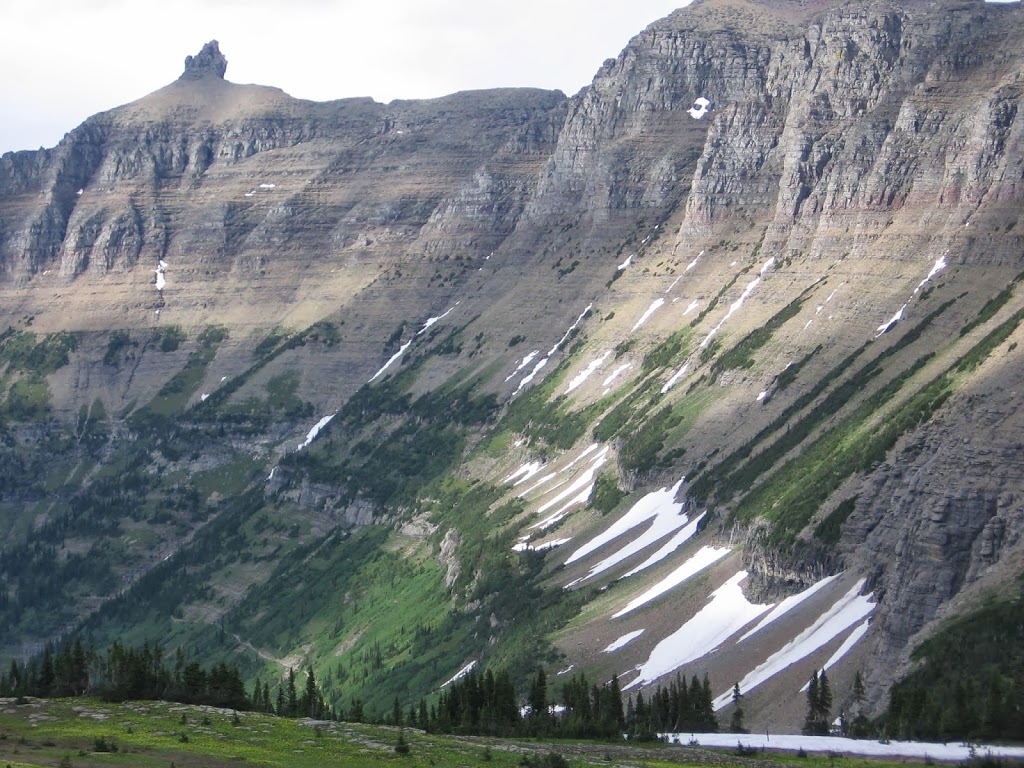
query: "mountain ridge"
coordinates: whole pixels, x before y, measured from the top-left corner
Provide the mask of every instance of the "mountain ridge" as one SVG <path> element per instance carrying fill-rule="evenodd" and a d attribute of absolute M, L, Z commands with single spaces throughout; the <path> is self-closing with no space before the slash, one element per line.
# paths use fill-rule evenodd
<path fill-rule="evenodd" d="M 649 25 L 578 94 L 497 89 L 420 102 L 308 102 L 209 76 L 180 82 L 87 121 L 55 149 L 0 159 L 0 314 L 5 456 L 29 468 L 0 485 L 4 527 L 24 562 L 43 563 L 52 521 L 92 520 L 52 557 L 58 565 L 95 546 L 120 553 L 106 580 L 79 587 L 92 603 L 57 625 L 19 613 L 21 643 L 80 625 L 99 635 L 135 626 L 227 653 L 225 631 L 274 658 L 307 658 L 341 688 L 358 674 L 388 695 L 419 695 L 475 659 L 508 664 L 522 676 L 529 664 L 582 665 L 593 678 L 619 673 L 625 687 L 656 684 L 667 648 L 694 645 L 686 672 L 710 671 L 717 694 L 742 679 L 752 723 L 793 728 L 804 714 L 799 685 L 844 647 L 829 673 L 848 706 L 854 672 L 864 673 L 871 713 L 881 713 L 890 686 L 911 668 L 911 651 L 988 590 L 1011 590 L 1021 563 L 1018 362 L 1021 256 L 1020 9 L 975 3 L 777 3 L 778 25 L 751 24 L 748 4 L 705 0 Z M 300 597 L 302 563 L 315 563 L 346 598 L 319 611 Z M 397 599 L 420 640 L 382 607 L 389 583 L 373 551 L 406 579 L 417 603 Z M 798 607 L 746 641 L 738 639 L 780 601 L 816 588 Z M 61 478 L 43 470 L 40 434 L 53 444 Z M 759 681 L 801 636 L 807 653 Z M 724 549 L 730 551 L 669 589 L 672 576 Z M 288 114 L 238 111 L 255 94 Z M 8 606 L 30 587 L 5 570 Z M 117 524 L 98 510 L 115 498 L 129 500 Z M 95 613 L 118 577 L 131 588 Z M 663 587 L 657 599 L 616 617 L 632 600 Z M 189 105 L 200 94 L 217 108 L 202 118 Z M 570 563 L 571 552 L 603 535 L 605 543 Z M 143 594 L 169 609 L 160 617 L 141 609 Z M 693 618 L 726 634 L 697 636 Z M 179 595 L 159 586 L 173 566 Z"/>

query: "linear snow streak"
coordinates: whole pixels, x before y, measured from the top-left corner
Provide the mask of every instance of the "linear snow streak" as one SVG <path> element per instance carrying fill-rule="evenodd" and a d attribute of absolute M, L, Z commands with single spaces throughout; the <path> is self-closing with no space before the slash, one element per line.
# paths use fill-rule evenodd
<path fill-rule="evenodd" d="M 600 357 L 590 362 L 587 367 L 572 379 L 566 391 L 566 394 L 570 393 L 583 384 L 587 378 L 602 366 L 612 351 L 608 350 Z"/>
<path fill-rule="evenodd" d="M 744 641 L 799 605 L 818 591 L 834 581 L 841 573 L 821 580 L 799 593 L 785 598 L 766 616 L 753 628 L 742 636 L 738 642 Z"/>
<path fill-rule="evenodd" d="M 810 626 L 748 674 L 739 683 L 742 691 L 748 692 L 786 668 L 813 653 L 854 624 L 860 621 L 873 611 L 876 604 L 872 602 L 873 594 L 859 595 L 866 581 L 861 578 L 852 588 Z M 731 689 L 715 699 L 714 708 L 719 709 L 730 702 L 732 694 Z"/>
<path fill-rule="evenodd" d="M 594 305 L 591 303 L 584 309 L 558 342 L 552 347 L 544 358 L 539 362 L 535 366 L 531 373 L 522 379 L 513 394 L 517 394 L 522 388 L 531 382 L 536 376 L 546 365 L 552 356 L 570 336 Z"/>
<path fill-rule="evenodd" d="M 753 604 L 747 601 L 739 584 L 748 575 L 746 571 L 740 571 L 713 593 L 710 602 L 676 631 L 660 642 L 652 651 L 647 661 L 638 667 L 638 676 L 622 689 L 625 690 L 650 683 L 694 660 L 710 654 L 735 633 L 770 608 L 770 604 L 763 605 Z"/>
<path fill-rule="evenodd" d="M 664 545 L 646 560 L 620 577 L 624 579 L 636 574 L 656 564 L 672 553 L 695 535 L 701 520 L 705 517 L 706 511 L 689 522 L 680 530 Z"/>
<path fill-rule="evenodd" d="M 660 514 L 666 510 L 676 514 L 682 509 L 682 503 L 675 503 L 674 498 L 685 478 L 681 478 L 671 489 L 666 487 L 646 495 L 639 500 L 610 527 L 571 554 L 564 564 L 569 565 L 626 533 L 642 523 Z"/>
<path fill-rule="evenodd" d="M 757 277 L 748 284 L 739 298 L 731 304 L 729 309 L 726 314 L 712 330 L 707 335 L 700 345 L 701 349 L 705 348 L 711 340 L 717 333 L 725 322 L 738 310 L 753 291 L 759 284 L 763 276 L 771 269 L 775 262 L 775 258 L 771 256 L 762 266 Z"/>
<path fill-rule="evenodd" d="M 635 598 L 619 611 L 613 614 L 613 618 L 619 618 L 665 594 L 728 554 L 731 550 L 727 548 L 705 546 L 673 572 L 645 592 Z"/>
<path fill-rule="evenodd" d="M 630 632 L 618 638 L 601 651 L 603 653 L 611 653 L 623 647 L 643 634 L 645 630 L 643 629 Z"/>

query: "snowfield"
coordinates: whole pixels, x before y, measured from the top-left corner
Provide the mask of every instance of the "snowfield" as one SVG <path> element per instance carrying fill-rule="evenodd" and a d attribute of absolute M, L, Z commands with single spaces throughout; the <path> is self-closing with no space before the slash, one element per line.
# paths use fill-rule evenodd
<path fill-rule="evenodd" d="M 624 690 L 646 685 L 714 651 L 740 629 L 772 607 L 769 603 L 764 605 L 750 603 L 743 594 L 740 584 L 749 574 L 745 571 L 739 571 L 724 584 L 712 593 L 709 603 L 678 629 L 655 646 L 648 660 L 639 666 L 637 677 L 624 686 Z M 741 690 L 747 690 L 741 683 Z"/>
<path fill-rule="evenodd" d="M 658 736 L 672 743 L 685 745 L 695 742 L 701 746 L 735 748 L 738 742 L 747 747 L 796 751 L 845 753 L 868 756 L 929 758 L 952 761 L 968 760 L 974 754 L 981 756 L 990 754 L 997 757 L 1024 758 L 1024 747 L 1017 747 L 917 742 L 860 740 L 843 737 L 775 734 L 675 733 L 663 733 Z"/>

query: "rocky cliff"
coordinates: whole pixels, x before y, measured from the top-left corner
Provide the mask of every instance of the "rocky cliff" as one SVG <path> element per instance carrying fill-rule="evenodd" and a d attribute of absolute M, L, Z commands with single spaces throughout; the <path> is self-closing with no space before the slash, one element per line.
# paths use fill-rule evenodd
<path fill-rule="evenodd" d="M 216 42 L 188 60 L 181 79 L 137 101 L 90 118 L 55 148 L 0 158 L 0 273 L 5 453 L 27 469 L 0 485 L 0 515 L 17 565 L 64 537 L 51 562 L 112 548 L 119 553 L 106 578 L 64 575 L 86 598 L 51 622 L 22 610 L 32 586 L 13 565 L 3 575 L 16 630 L 7 651 L 85 622 L 100 634 L 132 623 L 224 649 L 225 626 L 254 665 L 303 656 L 343 680 L 385 646 L 394 691 L 417 696 L 473 660 L 524 666 L 538 659 L 620 676 L 629 690 L 655 685 L 680 671 L 708 671 L 722 693 L 741 680 L 756 723 L 791 728 L 803 718 L 802 682 L 827 664 L 847 707 L 854 673 L 863 672 L 875 714 L 921 640 L 986 597 L 1009 589 L 1021 572 L 1020 341 L 1024 164 L 1020 104 L 1024 18 L 1018 6 L 946 1 L 756 2 L 703 0 L 649 26 L 577 96 L 526 89 L 471 92 L 425 102 L 300 102 L 275 89 L 229 83 Z M 417 596 L 399 633 L 377 601 L 383 593 L 363 539 L 392 555 Z M 302 609 L 295 601 L 302 557 L 331 574 L 341 606 Z M 141 618 L 139 600 L 159 592 L 165 555 L 190 586 L 161 600 L 166 616 Z M 113 494 L 135 506 L 115 525 L 97 511 Z M 110 473 L 134 476 L 139 487 L 105 488 Z M 236 553 L 206 540 L 231 530 Z M 34 450 L 46 436 L 59 471 Z M 533 595 L 527 608 L 502 587 Z"/>

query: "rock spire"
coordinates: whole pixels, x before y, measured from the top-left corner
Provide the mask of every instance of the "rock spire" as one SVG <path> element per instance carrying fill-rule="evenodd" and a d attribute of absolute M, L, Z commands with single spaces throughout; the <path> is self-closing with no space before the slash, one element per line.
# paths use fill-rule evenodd
<path fill-rule="evenodd" d="M 200 52 L 194 56 L 186 56 L 185 61 L 185 67 L 180 79 L 197 79 L 211 75 L 223 79 L 227 68 L 227 60 L 219 49 L 218 41 L 212 40 L 204 45 Z"/>

